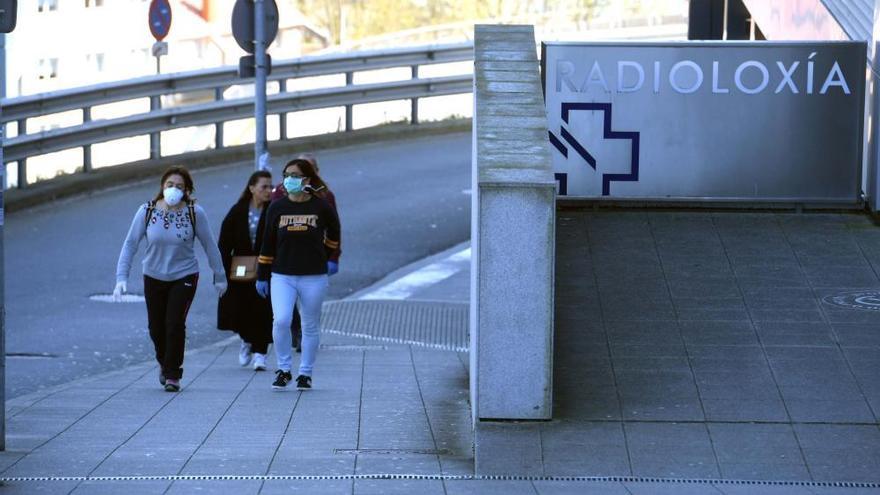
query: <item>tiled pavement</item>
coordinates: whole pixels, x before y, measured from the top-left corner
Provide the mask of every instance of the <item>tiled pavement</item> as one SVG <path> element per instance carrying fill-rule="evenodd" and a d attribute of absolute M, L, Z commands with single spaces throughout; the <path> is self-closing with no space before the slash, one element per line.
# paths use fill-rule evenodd
<path fill-rule="evenodd" d="M 880 482 L 880 228 L 860 214 L 627 211 L 559 212 L 558 215 L 554 421 L 542 425 L 500 424 L 478 430 L 477 471 L 494 473 L 525 472 L 540 475 L 610 475 L 672 478 Z M 823 300 L 828 296 L 873 291 L 879 297 L 865 299 L 875 310 L 837 306 Z M 518 445 L 497 457 L 498 445 Z"/>
<path fill-rule="evenodd" d="M 558 251 L 554 421 L 543 423 L 488 423 L 477 428 L 476 470 L 467 393 L 467 356 L 461 353 L 325 333 L 314 391 L 272 393 L 269 373 L 255 373 L 236 366 L 237 343 L 230 341 L 188 353 L 183 393 L 169 395 L 158 388 L 155 365 L 148 363 L 8 401 L 8 450 L 0 454 L 0 493 L 277 493 L 570 494 L 880 494 L 880 312 L 832 305 L 825 296 L 880 289 L 880 230 L 862 215 L 703 212 L 598 211 L 558 213 Z M 466 302 L 467 271 L 459 271 L 437 284 L 412 292 L 412 299 Z"/>

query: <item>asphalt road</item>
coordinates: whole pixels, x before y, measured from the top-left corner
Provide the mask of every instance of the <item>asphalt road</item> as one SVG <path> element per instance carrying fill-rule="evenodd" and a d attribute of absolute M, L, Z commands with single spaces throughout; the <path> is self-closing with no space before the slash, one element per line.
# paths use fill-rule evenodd
<path fill-rule="evenodd" d="M 146 326 L 146 311 L 143 303 L 109 303 L 90 301 L 89 295 L 112 292 L 118 254 L 135 210 L 157 192 L 159 176 L 152 180 L 53 203 L 8 215 L 5 228 L 6 325 L 6 398 L 12 398 L 47 387 L 154 358 Z M 336 194 L 343 231 L 343 251 L 339 274 L 332 278 L 329 299 L 339 299 L 370 285 L 400 267 L 460 243 L 469 237 L 471 135 L 457 134 L 323 151 L 318 156 L 322 174 Z M 222 218 L 238 197 L 253 167 L 250 162 L 194 172 L 195 195 L 208 214 L 216 238 Z M 216 297 L 203 252 L 197 248 L 203 276 L 188 319 L 188 349 L 200 347 L 232 335 L 216 330 Z M 132 269 L 128 291 L 142 293 L 142 245 Z M 281 157 L 273 157 L 274 173 L 280 175 Z"/>

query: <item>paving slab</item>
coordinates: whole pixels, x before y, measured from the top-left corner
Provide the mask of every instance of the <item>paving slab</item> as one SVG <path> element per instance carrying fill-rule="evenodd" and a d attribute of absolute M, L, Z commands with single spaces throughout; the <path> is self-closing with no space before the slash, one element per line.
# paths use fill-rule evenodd
<path fill-rule="evenodd" d="M 877 290 L 880 256 L 880 229 L 863 214 L 708 211 L 594 210 L 561 210 L 557 217 L 554 421 L 540 425 L 477 424 L 476 475 L 517 471 L 573 476 L 577 473 L 634 478 L 619 485 L 626 493 L 810 493 L 880 489 L 878 409 L 880 405 L 880 312 L 830 304 L 829 299 L 855 291 Z M 624 432 L 616 444 L 590 444 L 615 427 Z M 484 462 L 480 454 L 497 450 L 506 452 Z M 541 450 L 528 458 L 522 445 Z M 560 483 L 560 493 L 567 493 L 568 484 Z"/>

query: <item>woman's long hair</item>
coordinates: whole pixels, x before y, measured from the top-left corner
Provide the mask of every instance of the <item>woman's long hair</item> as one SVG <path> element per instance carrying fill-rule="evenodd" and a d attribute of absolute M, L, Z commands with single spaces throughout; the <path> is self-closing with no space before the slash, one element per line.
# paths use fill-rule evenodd
<path fill-rule="evenodd" d="M 271 181 L 271 173 L 265 170 L 259 170 L 252 173 L 238 201 L 239 202 L 250 202 L 253 196 L 249 188 L 252 186 L 256 185 L 260 178 L 267 178 Z"/>
<path fill-rule="evenodd" d="M 309 160 L 300 158 L 296 158 L 288 162 L 283 168 L 282 175 L 286 173 L 288 168 L 294 166 L 298 166 L 303 176 L 309 179 L 309 185 L 312 189 L 321 190 L 325 188 L 329 189 L 326 183 L 321 178 L 317 172 L 314 165 Z"/>
<path fill-rule="evenodd" d="M 184 184 L 184 193 L 182 201 L 185 203 L 191 201 L 190 195 L 194 192 L 194 182 L 188 170 L 182 166 L 172 166 L 164 172 L 161 178 L 159 190 L 153 201 L 157 201 L 163 198 L 164 185 L 167 179 L 172 175 L 179 175 L 183 178 Z"/>

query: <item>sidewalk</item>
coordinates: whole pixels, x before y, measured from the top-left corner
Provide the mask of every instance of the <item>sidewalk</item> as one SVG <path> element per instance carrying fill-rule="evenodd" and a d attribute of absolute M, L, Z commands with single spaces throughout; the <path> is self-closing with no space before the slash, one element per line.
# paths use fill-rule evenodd
<path fill-rule="evenodd" d="M 676 322 L 702 308 L 721 320 L 744 317 L 731 297 L 701 303 L 647 290 L 644 285 L 665 279 L 694 298 L 722 288 L 724 281 L 763 280 L 766 289 L 747 302 L 772 314 L 783 314 L 796 324 L 804 314 L 832 319 L 863 318 L 838 344 L 808 341 L 825 329 L 797 325 L 760 327 L 760 334 L 791 340 L 793 352 L 806 352 L 802 361 L 781 352 L 778 363 L 809 391 L 809 367 L 839 363 L 821 361 L 816 353 L 842 349 L 866 356 L 856 380 L 871 380 L 880 364 L 878 312 L 823 309 L 815 298 L 829 291 L 808 285 L 805 293 L 786 286 L 814 281 L 783 262 L 784 249 L 804 245 L 790 240 L 806 232 L 820 236 L 830 228 L 822 261 L 826 266 L 835 256 L 852 264 L 879 261 L 880 249 L 858 259 L 838 246 L 880 241 L 876 232 L 859 217 L 793 217 L 785 240 L 759 256 L 776 263 L 731 279 L 675 263 L 664 249 L 683 242 L 707 255 L 714 231 L 701 219 L 628 212 L 617 214 L 560 215 L 560 246 L 557 306 L 557 362 L 554 421 L 540 424 L 500 423 L 480 426 L 478 434 L 480 453 L 492 461 L 476 473 L 468 394 L 468 355 L 460 350 L 466 335 L 469 265 L 461 245 L 394 274 L 368 290 L 326 306 L 321 352 L 311 392 L 271 391 L 272 372 L 257 373 L 237 365 L 238 342 L 233 339 L 187 353 L 182 392 L 170 395 L 159 388 L 156 365 L 146 363 L 7 402 L 7 451 L 0 454 L 0 493 L 171 493 L 448 494 L 781 494 L 880 494 L 880 440 L 876 416 L 767 419 L 681 416 L 674 403 L 693 403 L 681 394 L 666 402 L 671 383 L 682 387 L 679 350 L 701 345 L 743 345 L 748 349 L 724 348 L 720 355 L 690 356 L 712 371 L 715 362 L 738 369 L 735 351 L 752 350 L 753 344 L 727 341 L 744 335 L 736 325 L 693 334 L 675 329 L 678 345 L 665 342 L 670 310 Z M 850 471 L 773 471 L 777 465 L 796 465 L 804 459 L 774 464 L 767 459 L 789 455 L 788 436 L 772 429 L 815 427 L 826 432 L 795 448 L 798 454 L 821 453 Z M 715 382 L 699 375 L 694 398 L 701 403 L 714 388 L 732 397 L 760 390 L 770 382 L 752 383 L 750 373 Z M 768 468 L 759 478 L 716 471 L 720 455 Z M 638 418 L 618 402 L 637 388 L 661 390 L 638 403 Z M 700 437 L 699 428 L 730 429 L 728 450 L 719 452 L 717 436 Z M 778 216 L 756 217 L 729 217 L 735 225 L 759 226 L 769 218 L 778 226 Z M 860 391 L 870 415 L 877 380 Z M 651 272 L 656 256 L 631 257 L 659 245 L 660 272 Z M 790 312 L 804 293 L 816 308 Z M 880 287 L 876 274 L 862 279 L 860 287 Z M 827 382 L 817 393 L 830 393 L 843 382 Z M 640 459 L 665 458 L 665 467 L 641 463 Z M 759 297 L 771 293 L 784 295 L 783 304 Z M 851 278 L 856 271 L 843 268 L 834 272 Z M 767 248 L 771 233 L 754 241 Z M 660 371 L 653 374 L 636 371 L 649 365 Z M 673 353 L 649 357 L 651 349 Z"/>

